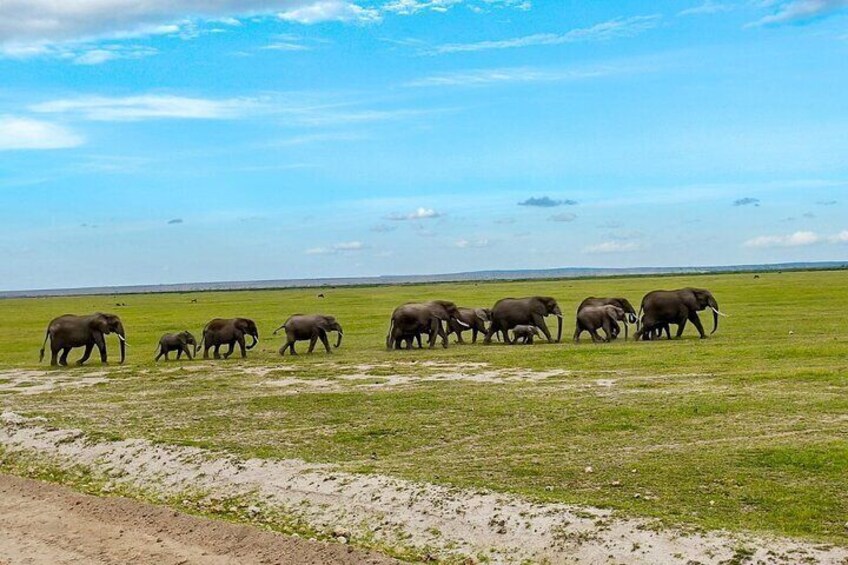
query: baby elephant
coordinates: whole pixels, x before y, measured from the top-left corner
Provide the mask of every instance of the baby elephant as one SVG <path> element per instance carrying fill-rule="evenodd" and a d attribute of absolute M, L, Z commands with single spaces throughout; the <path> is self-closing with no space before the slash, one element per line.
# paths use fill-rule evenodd
<path fill-rule="evenodd" d="M 517 344 L 521 339 L 521 343 L 527 345 L 532 345 L 534 342 L 534 338 L 541 336 L 541 332 L 538 327 L 531 325 L 517 325 L 512 329 L 513 334 L 512 343 Z"/>
<path fill-rule="evenodd" d="M 160 339 L 158 349 L 158 354 L 155 359 L 156 362 L 163 356 L 168 362 L 170 351 L 177 351 L 177 359 L 180 359 L 184 352 L 190 360 L 193 358 L 193 353 L 196 354 L 198 346 L 194 336 L 189 331 L 184 331 L 176 334 L 165 334 Z M 189 349 L 189 345 L 193 346 L 193 351 Z"/>
<path fill-rule="evenodd" d="M 288 348 L 293 356 L 297 354 L 294 347 L 296 341 L 310 340 L 308 353 L 312 353 L 317 342 L 320 339 L 325 348 L 327 353 L 331 352 L 327 332 L 339 332 L 335 347 L 340 347 L 343 335 L 343 329 L 333 316 L 296 314 L 288 318 L 283 325 L 273 332 L 275 334 L 284 329 L 288 340 L 279 350 L 280 355 L 284 355 Z"/>
<path fill-rule="evenodd" d="M 615 338 L 618 333 L 618 322 L 623 322 L 625 331 L 625 341 L 627 338 L 628 331 L 627 318 L 627 314 L 624 309 L 616 306 L 608 305 L 603 306 L 591 306 L 581 309 L 577 314 L 576 327 L 574 335 L 574 341 L 579 342 L 581 334 L 585 331 L 589 332 L 594 342 L 604 341 L 608 342 Z M 602 339 L 598 332 L 599 329 L 603 329 L 606 337 Z"/>

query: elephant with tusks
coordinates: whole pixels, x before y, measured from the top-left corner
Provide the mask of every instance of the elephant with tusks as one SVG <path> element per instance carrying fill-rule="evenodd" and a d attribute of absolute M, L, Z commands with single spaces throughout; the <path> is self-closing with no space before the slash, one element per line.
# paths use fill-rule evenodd
<path fill-rule="evenodd" d="M 491 309 L 491 323 L 484 340 L 484 344 L 490 344 L 493 336 L 500 331 L 506 344 L 512 343 L 508 332 L 516 326 L 521 325 L 529 325 L 536 326 L 545 336 L 550 344 L 554 342 L 545 322 L 544 318 L 551 315 L 556 316 L 558 320 L 558 329 L 556 342 L 560 342 L 562 335 L 562 313 L 556 300 L 551 297 L 537 296 L 518 299 L 512 298 L 501 299 Z"/>
<path fill-rule="evenodd" d="M 691 322 L 697 329 L 701 339 L 705 339 L 707 335 L 697 313 L 709 309 L 713 314 L 714 325 L 711 334 L 717 331 L 719 324 L 719 316 L 727 316 L 720 311 L 717 301 L 709 290 L 694 288 L 684 288 L 670 291 L 661 290 L 648 293 L 642 300 L 639 316 L 640 321 L 638 330 L 635 335 L 636 340 L 656 338 L 662 329 L 668 332 L 668 326 L 673 324 L 678 326 L 676 338 L 681 338 L 687 322 Z"/>
<path fill-rule="evenodd" d="M 103 364 L 107 364 L 107 353 L 105 336 L 112 333 L 116 334 L 120 342 L 120 364 L 124 362 L 127 343 L 125 331 L 121 320 L 117 315 L 104 313 L 96 313 L 88 316 L 66 315 L 55 318 L 49 323 L 41 350 L 39 360 L 43 361 L 47 341 L 50 340 L 51 356 L 51 366 L 59 365 L 66 366 L 68 355 L 73 348 L 81 347 L 85 348 L 82 358 L 77 361 L 78 366 L 84 364 L 89 358 L 94 347 L 97 347 Z"/>

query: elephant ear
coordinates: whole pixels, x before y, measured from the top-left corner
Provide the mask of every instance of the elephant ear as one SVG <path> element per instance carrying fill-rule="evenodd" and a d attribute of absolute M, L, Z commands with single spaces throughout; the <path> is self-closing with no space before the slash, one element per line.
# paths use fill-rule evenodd
<path fill-rule="evenodd" d="M 110 329 L 108 319 L 103 315 L 97 315 L 90 321 L 89 325 L 92 330 L 105 334 L 110 333 Z"/>

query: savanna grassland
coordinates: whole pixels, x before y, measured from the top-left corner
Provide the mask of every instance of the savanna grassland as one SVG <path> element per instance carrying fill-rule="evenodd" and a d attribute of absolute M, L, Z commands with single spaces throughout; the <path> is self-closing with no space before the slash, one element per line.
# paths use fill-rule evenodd
<path fill-rule="evenodd" d="M 322 290 L 327 297 L 317 298 L 317 289 L 0 300 L 0 365 L 4 408 L 28 416 L 43 416 L 56 427 L 75 427 L 110 438 L 141 437 L 168 444 L 200 446 L 248 457 L 302 459 L 336 464 L 347 471 L 388 474 L 410 479 L 514 493 L 535 499 L 614 508 L 630 515 L 656 517 L 668 524 L 764 532 L 848 544 L 848 271 L 696 276 L 454 284 Z M 446 298 L 464 306 L 489 306 L 501 297 L 552 294 L 567 314 L 562 344 L 509 347 L 501 344 L 453 346 L 446 350 L 385 351 L 385 335 L 391 310 L 402 301 Z M 728 317 L 713 337 L 700 341 L 690 324 L 682 341 L 571 344 L 574 309 L 584 296 L 626 296 L 637 306 L 645 291 L 692 285 L 711 289 Z M 97 361 L 82 369 L 55 369 L 28 381 L 16 381 L 14 375 L 39 369 L 38 353 L 48 321 L 59 314 L 114 311 L 124 319 L 130 346 L 126 366 L 111 365 L 102 382 L 84 388 L 61 387 L 38 394 L 24 393 L 38 381 L 56 375 L 78 380 L 102 370 Z M 244 360 L 153 363 L 154 349 L 161 333 L 188 329 L 197 335 L 210 317 L 250 316 L 258 322 L 262 341 Z M 280 338 L 269 335 L 290 313 L 319 312 L 337 315 L 345 329 L 343 346 L 330 354 L 279 358 Z M 110 357 L 117 361 L 117 341 L 109 337 Z"/>

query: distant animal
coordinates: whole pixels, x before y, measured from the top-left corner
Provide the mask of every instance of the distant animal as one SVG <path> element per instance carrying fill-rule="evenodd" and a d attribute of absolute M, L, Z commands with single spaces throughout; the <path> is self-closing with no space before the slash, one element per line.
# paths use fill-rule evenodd
<path fill-rule="evenodd" d="M 553 315 L 558 318 L 558 325 L 557 342 L 561 341 L 562 327 L 562 313 L 555 299 L 551 297 L 536 296 L 519 299 L 509 298 L 499 300 L 491 309 L 491 323 L 484 339 L 484 344 L 489 344 L 496 333 L 501 332 L 505 343 L 510 344 L 511 342 L 508 332 L 517 325 L 532 325 L 537 327 L 551 343 L 554 341 L 545 323 L 545 316 Z"/>
<path fill-rule="evenodd" d="M 452 334 L 456 334 L 457 338 L 457 342 L 461 344 L 465 343 L 461 333 L 470 329 L 472 332 L 472 343 L 476 343 L 478 334 L 485 334 L 487 330 L 486 323 L 491 321 L 491 310 L 486 308 L 478 308 L 458 307 L 459 315 L 458 319 L 465 323 L 465 326 L 459 324 L 456 320 L 449 322 L 447 330 L 448 337 Z"/>
<path fill-rule="evenodd" d="M 287 340 L 279 350 L 280 355 L 284 355 L 288 348 L 292 355 L 296 355 L 295 346 L 296 341 L 310 340 L 308 353 L 312 353 L 318 340 L 323 344 L 327 353 L 331 353 L 330 347 L 327 335 L 330 331 L 338 333 L 337 341 L 334 347 L 338 348 L 342 342 L 343 334 L 343 329 L 333 316 L 321 315 L 322 314 L 310 315 L 297 314 L 290 317 L 272 333 L 276 335 L 280 330 L 285 330 Z"/>
<path fill-rule="evenodd" d="M 199 301 L 196 298 L 194 299 L 193 300 L 192 298 L 191 303 L 196 303 Z"/>
<path fill-rule="evenodd" d="M 534 342 L 534 337 L 542 336 L 538 327 L 531 325 L 518 325 L 512 328 L 513 344 L 521 343 L 527 345 L 532 345 Z"/>
<path fill-rule="evenodd" d="M 107 364 L 107 353 L 105 336 L 112 333 L 116 334 L 120 342 L 120 364 L 125 361 L 126 336 L 122 321 L 117 315 L 104 313 L 96 313 L 88 316 L 64 315 L 51 320 L 46 331 L 45 338 L 40 353 L 39 362 L 43 361 L 46 343 L 50 340 L 52 366 L 60 365 L 66 366 L 69 352 L 74 348 L 85 347 L 83 355 L 76 363 L 80 366 L 88 360 L 94 347 L 98 347 L 102 364 Z"/>
<path fill-rule="evenodd" d="M 203 359 L 209 359 L 208 353 L 210 348 L 214 348 L 214 359 L 221 359 L 219 350 L 222 345 L 229 345 L 229 350 L 223 355 L 226 360 L 233 352 L 236 344 L 238 344 L 242 358 L 246 357 L 246 350 L 252 349 L 259 342 L 259 335 L 257 327 L 253 320 L 245 318 L 222 319 L 218 318 L 212 320 L 204 327 L 200 344 L 204 349 Z M 246 347 L 245 336 L 250 336 L 253 340 L 251 344 Z"/>
<path fill-rule="evenodd" d="M 638 320 L 637 312 L 630 302 L 624 298 L 601 298 L 591 297 L 585 299 L 578 307 L 578 314 L 584 308 L 592 306 L 601 306 L 610 305 L 618 307 L 624 310 L 627 315 L 627 322 L 635 324 Z M 620 329 L 617 323 L 612 326 L 614 334 L 610 339 L 617 339 Z"/>
<path fill-rule="evenodd" d="M 581 334 L 585 331 L 589 333 L 595 343 L 602 341 L 608 342 L 616 338 L 620 330 L 617 322 L 623 322 L 625 330 L 625 341 L 629 332 L 627 331 L 629 318 L 628 314 L 623 308 L 609 304 L 597 306 L 586 306 L 579 310 L 576 317 L 576 327 L 573 340 L 579 344 Z M 602 338 L 598 332 L 602 328 L 606 336 Z"/>
<path fill-rule="evenodd" d="M 191 360 L 198 350 L 198 345 L 194 336 L 188 330 L 183 332 L 163 335 L 159 341 L 157 352 L 155 359 L 157 361 L 164 356 L 165 360 L 169 361 L 169 353 L 173 351 L 177 351 L 177 359 L 180 359 L 183 353 Z M 188 349 L 190 344 L 193 349 Z"/>
<path fill-rule="evenodd" d="M 688 321 L 692 322 L 698 331 L 702 340 L 707 337 L 697 312 L 709 309 L 713 312 L 714 326 L 711 333 L 715 333 L 718 329 L 719 315 L 725 315 L 720 312 L 718 304 L 711 292 L 705 289 L 691 288 L 684 288 L 670 291 L 654 291 L 649 293 L 643 298 L 640 309 L 640 316 L 641 324 L 635 335 L 636 340 L 644 339 L 657 329 L 674 324 L 678 326 L 676 337 L 680 338 Z"/>
<path fill-rule="evenodd" d="M 393 311 L 388 332 L 386 338 L 386 348 L 391 349 L 400 349 L 402 342 L 416 335 L 427 334 L 429 338 L 429 347 L 434 348 L 437 337 L 441 337 L 444 349 L 448 347 L 447 334 L 442 323 L 450 324 L 452 320 L 461 326 L 467 325 L 459 317 L 459 311 L 455 303 L 443 300 L 434 300 L 423 303 L 409 303 L 399 306 Z"/>
<path fill-rule="evenodd" d="M 325 295 L 323 293 L 319 293 L 317 296 L 317 298 L 325 298 Z"/>
<path fill-rule="evenodd" d="M 756 276 L 755 274 L 753 278 L 756 279 L 760 279 L 760 275 L 757 274 Z"/>

